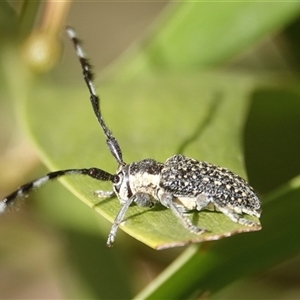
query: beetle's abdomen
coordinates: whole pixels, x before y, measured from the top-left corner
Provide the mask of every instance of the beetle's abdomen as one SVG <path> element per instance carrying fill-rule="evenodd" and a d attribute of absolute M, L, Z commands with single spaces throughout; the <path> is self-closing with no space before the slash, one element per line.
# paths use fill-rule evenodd
<path fill-rule="evenodd" d="M 186 157 L 182 155 L 174 155 L 166 161 L 161 172 L 161 177 L 160 186 L 166 191 L 172 194 L 176 197 L 187 197 L 196 198 L 199 194 L 204 194 L 213 199 L 213 200 L 218 206 L 223 207 L 227 206 L 245 208 L 249 210 L 258 211 L 260 210 L 260 201 L 252 188 L 246 181 L 236 174 L 229 170 L 206 162 L 200 162 L 194 159 Z"/>

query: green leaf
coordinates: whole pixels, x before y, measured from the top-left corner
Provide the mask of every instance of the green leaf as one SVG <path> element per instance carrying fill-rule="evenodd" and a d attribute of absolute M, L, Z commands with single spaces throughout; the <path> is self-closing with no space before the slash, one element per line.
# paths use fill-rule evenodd
<path fill-rule="evenodd" d="M 254 234 L 240 235 L 220 241 L 214 242 L 200 250 L 195 246 L 189 249 L 157 278 L 152 282 L 150 286 L 137 296 L 136 299 L 164 299 L 168 298 L 177 299 L 186 299 L 191 295 L 191 291 L 197 291 L 197 295 L 207 293 L 212 294 L 229 283 L 243 276 L 251 274 L 255 271 L 267 268 L 278 262 L 291 257 L 299 252 L 300 248 L 300 240 L 297 238 L 300 233 L 300 223 L 298 215 L 299 208 L 300 186 L 300 178 L 299 176 L 275 192 L 266 199 L 266 204 L 263 208 L 266 213 L 262 215 L 263 230 Z M 226 276 L 220 276 L 220 274 L 226 274 Z M 288 206 L 288 214 L 286 209 Z"/>
<path fill-rule="evenodd" d="M 128 76 L 127 71 L 146 72 L 152 69 L 160 68 L 192 72 L 201 69 L 218 66 L 245 50 L 268 34 L 273 33 L 300 13 L 300 2 L 248 1 L 215 1 L 211 2 L 203 1 L 182 1 L 166 10 L 162 20 L 156 27 L 157 31 L 141 43 L 142 51 L 137 47 L 133 48 L 131 60 L 125 62 L 125 70 L 120 69 L 124 76 Z"/>
<path fill-rule="evenodd" d="M 224 10 L 217 10 L 217 6 L 189 3 L 181 3 L 169 16 L 145 49 L 139 53 L 146 61 L 136 74 L 137 63 L 141 63 L 139 54 L 136 55 L 137 61 L 128 62 L 130 68 L 124 68 L 120 74 L 103 83 L 101 87 L 102 107 L 105 118 L 119 140 L 128 163 L 150 157 L 162 162 L 175 153 L 180 152 L 191 157 L 227 167 L 245 177 L 241 145 L 242 131 L 248 108 L 248 93 L 253 89 L 252 79 L 244 76 L 233 76 L 229 74 L 189 73 L 160 72 L 150 71 L 155 64 L 168 66 L 169 70 L 179 68 L 189 70 L 194 66 L 216 63 L 239 51 L 268 31 L 275 28 L 295 15 L 295 5 L 284 7 L 280 5 L 272 6 L 267 17 L 261 15 L 261 6 L 257 4 L 250 6 L 246 3 L 232 4 L 222 3 Z M 80 88 L 57 88 L 52 86 L 43 88 L 37 87 L 26 104 L 27 123 L 42 157 L 51 169 L 60 169 L 74 167 L 98 166 L 113 173 L 116 167 L 114 162 L 106 148 L 103 137 L 97 139 L 100 129 L 87 102 L 80 100 L 88 97 L 85 87 Z M 154 248 L 163 248 L 229 236 L 235 233 L 259 229 L 246 227 L 231 222 L 228 218 L 217 212 L 203 212 L 192 215 L 194 223 L 209 230 L 209 233 L 198 236 L 189 234 L 168 210 L 159 208 L 149 211 L 136 207 L 129 209 L 123 229 L 139 240 Z M 83 178 L 73 178 L 64 181 L 70 189 L 88 205 L 93 207 L 112 222 L 120 207 L 117 200 L 99 200 L 91 192 L 105 185 Z M 258 21 L 252 30 L 243 31 L 237 24 L 237 20 L 244 20 L 240 15 Z M 220 27 L 231 34 L 220 40 Z M 201 44 L 206 44 L 205 51 L 199 51 Z M 197 18 L 199 12 L 204 13 L 205 17 Z M 55 115 L 55 122 L 49 117 Z M 215 43 L 218 40 L 218 51 Z M 44 118 L 47 113 L 49 120 Z"/>
<path fill-rule="evenodd" d="M 252 84 L 251 79 L 246 77 L 222 76 L 215 74 L 197 75 L 182 77 L 155 74 L 130 81 L 116 81 L 103 84 L 101 90 L 102 98 L 110 101 L 103 101 L 102 109 L 105 118 L 119 140 L 123 150 L 125 161 L 130 162 L 150 157 L 162 162 L 175 153 L 179 152 L 200 160 L 207 160 L 229 168 L 243 175 L 240 147 L 240 136 L 248 106 L 247 94 Z M 105 145 L 101 128 L 97 123 L 88 101 L 88 94 L 84 85 L 79 89 L 60 89 L 50 88 L 36 89 L 27 104 L 26 111 L 29 115 L 26 121 L 33 133 L 33 138 L 38 145 L 40 154 L 51 169 L 76 168 L 98 166 L 112 173 L 117 166 Z M 158 207 L 154 209 L 131 207 L 126 216 L 126 222 L 122 229 L 137 239 L 154 248 L 158 249 L 215 239 L 241 232 L 246 232 L 259 229 L 236 224 L 219 212 L 204 212 L 191 214 L 194 223 L 209 230 L 209 232 L 199 236 L 189 233 L 169 210 Z M 119 200 L 101 200 L 93 195 L 93 191 L 105 188 L 112 189 L 99 182 L 85 178 L 69 178 L 64 180 L 68 187 L 88 205 L 94 208 L 112 222 L 120 208 Z M 238 88 L 232 89 L 238 83 Z"/>
<path fill-rule="evenodd" d="M 127 162 L 148 157 L 163 161 L 176 152 L 227 167 L 245 177 L 241 144 L 243 126 L 247 116 L 249 94 L 258 84 L 259 78 L 216 72 L 199 73 L 200 69 L 218 66 L 270 33 L 274 32 L 298 14 L 300 5 L 296 2 L 283 3 L 241 2 L 224 3 L 183 2 L 172 8 L 164 21 L 158 26 L 156 33 L 137 47 L 123 61 L 122 69 L 118 64 L 111 76 L 101 83 L 102 109 L 105 119 L 120 142 Z M 193 245 L 143 293 L 137 298 L 168 298 L 181 299 L 194 293 L 214 292 L 234 279 L 269 266 L 299 251 L 299 225 L 289 220 L 297 220 L 299 185 L 294 183 L 278 194 L 270 196 L 270 201 L 265 205 L 262 220 L 264 228 L 261 232 L 235 236 L 221 241 L 202 244 L 203 248 Z M 113 173 L 117 167 L 105 145 L 103 135 L 88 104 L 86 87 L 62 87 L 58 85 L 36 83 L 28 98 L 26 93 L 30 80 L 20 70 L 19 60 L 13 63 L 3 58 L 5 65 L 10 67 L 8 79 L 12 93 L 18 101 L 23 117 L 23 121 L 44 161 L 51 170 L 76 167 L 98 166 Z M 163 248 L 192 242 L 202 237 L 190 236 L 170 211 L 159 207 L 151 210 L 131 206 L 126 217 L 124 230 L 153 248 Z M 121 207 L 117 199 L 101 200 L 93 196 L 93 190 L 110 188 L 103 184 L 87 178 L 75 178 L 63 179 L 65 185 L 84 202 L 112 221 Z M 250 229 L 233 223 L 220 213 L 212 212 L 191 213 L 192 222 L 211 230 L 212 235 L 202 236 L 208 240 Z M 65 218 L 73 218 L 72 206 Z"/>

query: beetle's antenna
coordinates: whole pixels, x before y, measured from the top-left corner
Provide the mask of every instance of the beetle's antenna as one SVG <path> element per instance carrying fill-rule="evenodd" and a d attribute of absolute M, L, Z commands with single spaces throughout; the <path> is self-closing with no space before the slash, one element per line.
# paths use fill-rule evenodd
<path fill-rule="evenodd" d="M 97 168 L 86 168 L 84 169 L 70 169 L 51 172 L 42 177 L 32 181 L 20 187 L 15 191 L 9 195 L 4 198 L 0 203 L 0 214 L 4 212 L 6 208 L 14 203 L 17 198 L 23 197 L 30 193 L 33 190 L 40 187 L 50 181 L 66 175 L 86 175 L 98 180 L 105 181 L 109 181 L 113 182 L 117 180 L 116 175 L 113 175 L 107 172 Z"/>
<path fill-rule="evenodd" d="M 101 101 L 97 95 L 93 82 L 93 77 L 92 68 L 87 58 L 86 58 L 79 39 L 78 39 L 74 30 L 72 27 L 66 27 L 66 31 L 73 43 L 82 68 L 84 79 L 86 83 L 90 93 L 90 98 L 93 109 L 96 116 L 103 130 L 106 137 L 106 142 L 109 149 L 112 154 L 120 166 L 125 164 L 122 157 L 122 152 L 120 147 L 116 139 L 112 134 L 112 133 L 107 126 L 102 116 L 99 103 Z"/>

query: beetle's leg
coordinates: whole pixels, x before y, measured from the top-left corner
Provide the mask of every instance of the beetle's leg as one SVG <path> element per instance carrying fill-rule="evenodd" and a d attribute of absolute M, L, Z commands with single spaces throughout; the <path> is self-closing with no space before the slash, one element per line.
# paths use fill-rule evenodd
<path fill-rule="evenodd" d="M 199 212 L 200 211 L 208 206 L 208 205 L 211 201 L 210 197 L 205 194 L 201 194 L 197 196 L 196 201 L 196 208 Z"/>
<path fill-rule="evenodd" d="M 110 191 L 96 190 L 95 192 L 94 190 L 94 195 L 100 198 L 112 198 L 114 195 L 115 197 L 115 195 L 114 191 Z"/>
<path fill-rule="evenodd" d="M 176 217 L 181 220 L 185 228 L 186 228 L 191 232 L 197 234 L 201 234 L 206 231 L 206 229 L 197 227 L 198 226 L 193 225 L 191 221 L 188 217 L 183 214 L 182 209 L 181 209 L 175 204 L 173 195 L 169 193 L 163 193 L 161 196 L 160 200 L 162 204 L 163 205 L 168 208 L 170 208 Z"/>
<path fill-rule="evenodd" d="M 134 194 L 135 199 L 134 200 L 134 201 L 138 206 L 143 207 L 150 207 L 150 208 L 154 206 L 154 201 L 152 201 L 152 199 L 149 194 L 141 192 Z"/>
<path fill-rule="evenodd" d="M 119 226 L 123 220 L 126 213 L 130 205 L 134 202 L 139 206 L 146 207 L 152 207 L 154 203 L 151 200 L 151 198 L 148 194 L 144 193 L 137 193 L 130 198 L 129 198 L 121 208 L 116 217 L 113 224 L 109 234 L 107 242 L 107 246 L 110 247 L 112 246 L 116 236 L 117 230 Z"/>
<path fill-rule="evenodd" d="M 111 248 L 113 244 L 116 236 L 117 230 L 119 226 L 123 220 L 127 210 L 134 200 L 134 196 L 131 197 L 131 198 L 127 200 L 123 206 L 121 208 L 116 217 L 109 233 L 106 245 Z"/>
<path fill-rule="evenodd" d="M 236 213 L 231 209 L 227 207 L 221 207 L 216 204 L 215 204 L 220 212 L 221 212 L 231 219 L 233 222 L 248 226 L 260 226 L 258 223 L 244 218 L 240 215 L 237 213 Z"/>

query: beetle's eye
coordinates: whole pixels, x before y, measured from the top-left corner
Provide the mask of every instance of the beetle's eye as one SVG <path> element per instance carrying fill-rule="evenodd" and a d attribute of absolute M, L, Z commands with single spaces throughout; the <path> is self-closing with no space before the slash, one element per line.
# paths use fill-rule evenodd
<path fill-rule="evenodd" d="M 114 174 L 113 184 L 116 191 L 119 192 L 122 184 L 124 175 L 123 174 L 121 171 L 120 173 L 119 173 L 115 175 Z"/>
<path fill-rule="evenodd" d="M 113 183 L 115 185 L 119 185 L 122 181 L 122 176 L 123 178 L 122 173 L 120 173 L 115 175 L 114 174 Z"/>

